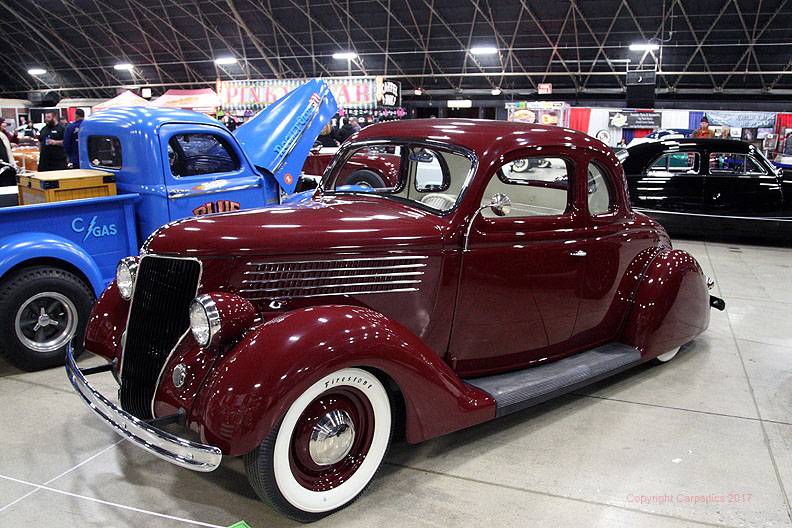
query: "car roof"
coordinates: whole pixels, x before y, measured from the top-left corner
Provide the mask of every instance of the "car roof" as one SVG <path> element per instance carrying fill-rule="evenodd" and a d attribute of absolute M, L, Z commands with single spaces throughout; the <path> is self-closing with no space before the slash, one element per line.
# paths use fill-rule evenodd
<path fill-rule="evenodd" d="M 564 145 L 576 148 L 587 148 L 592 147 L 609 149 L 602 142 L 581 132 L 564 127 L 495 120 L 475 119 L 435 118 L 383 122 L 368 126 L 351 137 L 351 141 L 362 141 L 386 139 L 415 140 L 428 140 L 465 148 L 474 152 L 481 157 L 485 154 L 496 151 L 501 153 L 528 146 L 542 145 Z"/>
<path fill-rule="evenodd" d="M 675 138 L 643 143 L 629 147 L 619 153 L 626 174 L 636 174 L 644 170 L 648 164 L 664 153 L 682 151 L 717 152 L 721 151 L 742 154 L 752 154 L 758 149 L 750 143 L 734 139 L 708 138 Z"/>

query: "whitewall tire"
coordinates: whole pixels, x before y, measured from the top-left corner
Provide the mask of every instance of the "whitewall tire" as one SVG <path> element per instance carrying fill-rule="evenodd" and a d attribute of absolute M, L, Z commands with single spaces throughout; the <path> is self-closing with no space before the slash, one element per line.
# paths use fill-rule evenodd
<path fill-rule="evenodd" d="M 389 445 L 392 426 L 391 406 L 388 393 L 380 380 L 370 372 L 357 368 L 344 368 L 324 377 L 313 384 L 293 402 L 283 417 L 279 425 L 259 447 L 245 457 L 247 473 L 251 484 L 261 499 L 289 517 L 302 522 L 314 521 L 348 505 L 366 488 L 379 468 Z"/>
<path fill-rule="evenodd" d="M 663 364 L 668 362 L 675 358 L 678 354 L 681 348 L 681 346 L 670 351 L 660 355 L 656 357 L 653 361 L 657 364 Z"/>

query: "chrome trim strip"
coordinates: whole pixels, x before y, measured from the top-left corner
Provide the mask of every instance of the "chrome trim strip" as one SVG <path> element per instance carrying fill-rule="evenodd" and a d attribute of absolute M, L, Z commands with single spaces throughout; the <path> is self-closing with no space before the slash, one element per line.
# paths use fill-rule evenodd
<path fill-rule="evenodd" d="M 759 217 L 741 216 L 719 215 L 696 213 L 691 213 L 667 211 L 643 208 L 636 208 L 633 210 L 643 213 L 655 213 L 673 215 L 703 217 L 714 218 L 731 219 L 746 220 L 765 221 L 788 222 L 792 221 L 792 217 Z"/>
<path fill-rule="evenodd" d="M 85 404 L 110 427 L 123 437 L 142 449 L 156 456 L 181 467 L 201 472 L 209 472 L 218 468 L 222 460 L 222 453 L 219 448 L 191 441 L 154 427 L 119 408 L 90 385 L 74 360 L 72 344 L 67 347 L 66 370 L 70 382 Z"/>
<path fill-rule="evenodd" d="M 379 266 L 356 267 L 322 268 L 299 269 L 287 270 L 275 270 L 247 271 L 243 272 L 244 275 L 274 274 L 281 273 L 297 273 L 320 272 L 351 271 L 369 271 L 380 270 L 387 271 L 399 269 L 411 269 L 425 267 L 428 265 L 424 263 L 416 263 L 414 264 L 392 265 L 377 267 Z"/>
<path fill-rule="evenodd" d="M 250 301 L 271 301 L 286 300 L 296 298 L 302 299 L 307 298 L 337 296 L 357 295 L 368 294 L 377 294 L 403 292 L 412 292 L 419 291 L 419 289 L 414 287 L 408 288 L 401 288 L 385 290 L 356 291 L 327 293 L 304 295 L 296 297 L 292 296 L 270 297 L 245 297 Z"/>
<path fill-rule="evenodd" d="M 168 199 L 172 200 L 195 196 L 200 196 L 221 193 L 247 190 L 260 188 L 262 183 L 258 182 L 256 183 L 239 185 L 201 191 L 182 190 L 176 189 L 169 190 L 167 194 Z"/>
<path fill-rule="evenodd" d="M 154 390 L 151 402 L 151 416 L 157 419 L 154 409 L 154 405 L 156 398 L 157 393 L 161 380 L 163 374 L 166 367 L 169 363 L 174 353 L 186 336 L 190 333 L 190 328 L 179 338 L 174 346 L 166 358 L 161 368 L 154 387 Z"/>
<path fill-rule="evenodd" d="M 341 284 L 319 285 L 301 286 L 293 287 L 271 288 L 241 289 L 240 292 L 250 293 L 263 292 L 277 292 L 287 290 L 301 290 L 320 289 L 365 286 L 380 286 L 394 284 L 420 284 L 421 280 L 396 280 L 398 281 L 365 282 Z M 339 292 L 339 294 L 344 294 L 343 292 Z"/>
<path fill-rule="evenodd" d="M 251 266 L 276 265 L 284 265 L 299 264 L 335 262 L 374 261 L 400 260 L 415 259 L 426 259 L 429 257 L 425 255 L 413 256 L 415 255 L 404 255 L 402 256 L 372 257 L 349 258 L 335 259 L 312 260 L 271 262 L 247 262 L 246 265 Z"/>
<path fill-rule="evenodd" d="M 417 276 L 425 274 L 421 271 L 415 271 L 413 272 L 401 272 L 389 273 L 367 274 L 357 274 L 310 277 L 280 278 L 275 279 L 247 280 L 242 281 L 243 284 L 252 284 L 273 283 L 299 281 L 326 280 L 351 279 L 379 277 L 390 277 Z M 292 272 L 286 270 L 279 273 L 288 274 Z M 349 268 L 350 271 L 356 271 L 356 268 Z M 386 283 L 390 281 L 383 281 Z"/>

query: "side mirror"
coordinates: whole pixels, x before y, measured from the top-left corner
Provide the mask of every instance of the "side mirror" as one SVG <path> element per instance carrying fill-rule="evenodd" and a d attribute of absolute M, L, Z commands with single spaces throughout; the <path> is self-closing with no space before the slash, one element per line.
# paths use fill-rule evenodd
<path fill-rule="evenodd" d="M 478 208 L 468 222 L 464 240 L 463 249 L 464 251 L 468 251 L 468 247 L 470 235 L 476 217 L 485 209 L 489 208 L 496 215 L 502 217 L 507 215 L 510 213 L 512 205 L 511 199 L 506 194 L 498 193 L 492 196 L 489 203 Z"/>
<path fill-rule="evenodd" d="M 511 199 L 506 195 L 501 193 L 497 193 L 491 197 L 491 199 L 487 207 L 496 215 L 501 217 L 506 216 L 510 213 L 512 205 Z"/>

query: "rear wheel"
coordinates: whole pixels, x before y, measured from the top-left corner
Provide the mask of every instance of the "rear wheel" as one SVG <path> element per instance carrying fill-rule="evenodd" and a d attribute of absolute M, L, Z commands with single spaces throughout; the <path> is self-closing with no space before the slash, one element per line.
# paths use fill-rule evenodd
<path fill-rule="evenodd" d="M 259 447 L 245 457 L 246 469 L 251 485 L 262 500 L 288 517 L 301 522 L 315 521 L 348 505 L 365 489 L 380 466 L 389 445 L 391 433 L 391 407 L 387 391 L 377 377 L 364 369 L 346 368 L 335 372 L 318 381 L 298 397 L 285 414 L 280 424 Z"/>
<path fill-rule="evenodd" d="M 77 276 L 64 270 L 43 266 L 37 266 L 20 270 L 12 274 L 0 287 L 0 352 L 12 365 L 25 370 L 37 370 L 64 364 L 67 344 L 74 338 L 76 343 L 81 343 L 94 297 L 89 287 Z"/>
<path fill-rule="evenodd" d="M 680 350 L 681 346 L 670 351 L 660 355 L 654 358 L 651 362 L 657 365 L 662 364 L 669 362 L 676 357 Z"/>

